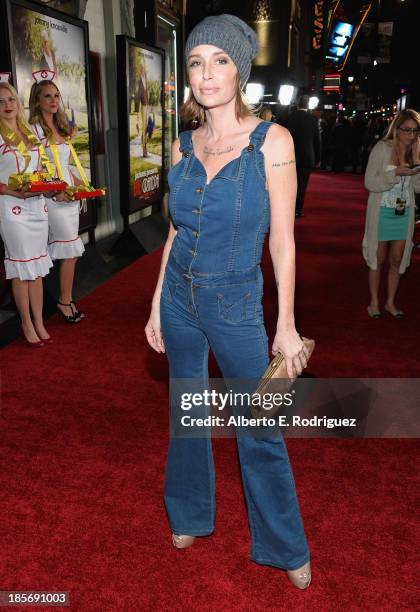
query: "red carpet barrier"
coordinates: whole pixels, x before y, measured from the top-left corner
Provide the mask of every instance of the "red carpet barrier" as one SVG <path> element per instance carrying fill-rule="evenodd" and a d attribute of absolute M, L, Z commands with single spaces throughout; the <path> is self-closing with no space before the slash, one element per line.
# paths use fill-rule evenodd
<path fill-rule="evenodd" d="M 70 609 L 85 612 L 155 610 L 278 610 L 292 612 L 351 610 L 414 610 L 415 515 L 417 440 L 342 440 L 290 439 L 288 443 L 313 561 L 313 584 L 306 593 L 292 588 L 283 572 L 249 562 L 249 538 L 234 440 L 214 440 L 217 479 L 217 525 L 213 537 L 199 539 L 191 549 L 178 552 L 172 547 L 162 500 L 163 473 L 167 446 L 167 367 L 165 358 L 149 350 L 143 335 L 161 252 L 154 252 L 128 267 L 79 303 L 88 318 L 79 326 L 67 326 L 53 316 L 47 326 L 56 343 L 36 352 L 17 342 L 2 351 L 1 456 L 2 530 L 0 590 L 70 591 Z M 419 291 L 417 279 L 418 254 L 402 287 L 400 305 L 407 311 L 407 321 L 367 319 L 366 273 L 360 252 L 365 196 L 359 177 L 320 175 L 312 176 L 305 218 L 297 224 L 298 266 L 297 316 L 300 330 L 318 342 L 309 373 L 318 376 L 418 376 L 418 318 Z M 274 329 L 273 276 L 266 279 L 265 309 L 270 334 Z"/>

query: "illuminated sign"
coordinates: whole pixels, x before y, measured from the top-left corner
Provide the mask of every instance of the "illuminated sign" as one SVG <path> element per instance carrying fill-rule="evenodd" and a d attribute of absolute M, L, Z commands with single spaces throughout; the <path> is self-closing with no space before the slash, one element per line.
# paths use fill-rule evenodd
<path fill-rule="evenodd" d="M 324 27 L 325 7 L 325 0 L 315 0 L 314 4 L 313 27 L 312 48 L 315 50 L 320 50 L 322 45 L 322 40 Z"/>
<path fill-rule="evenodd" d="M 339 92 L 340 90 L 340 86 L 341 78 L 340 74 L 325 74 L 324 77 L 324 84 L 322 88 L 325 91 L 334 91 Z"/>
<path fill-rule="evenodd" d="M 340 21 L 335 20 L 332 27 L 331 31 L 326 59 L 336 64 L 342 63 L 345 59 L 350 46 L 354 29 L 354 25 Z"/>
<path fill-rule="evenodd" d="M 327 70 L 342 70 L 348 58 L 355 39 L 371 8 L 372 2 L 364 3 L 361 7 L 355 8 L 353 0 L 341 1 L 339 0 L 331 3 L 328 16 L 328 38 L 327 53 L 325 57 L 328 66 Z"/>

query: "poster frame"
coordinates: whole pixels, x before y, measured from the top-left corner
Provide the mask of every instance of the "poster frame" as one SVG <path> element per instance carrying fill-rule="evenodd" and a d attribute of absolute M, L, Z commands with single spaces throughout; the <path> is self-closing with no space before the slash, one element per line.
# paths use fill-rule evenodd
<path fill-rule="evenodd" d="M 120 82 L 118 90 L 119 158 L 120 180 L 120 208 L 124 221 L 124 226 L 126 230 L 130 223 L 129 216 L 150 206 L 161 208 L 164 194 L 164 188 L 163 183 L 164 175 L 165 141 L 164 137 L 165 129 L 164 96 L 165 51 L 160 48 L 146 44 L 126 35 L 116 35 L 117 64 L 117 77 Z M 129 106 L 130 102 L 128 89 L 129 49 L 131 45 L 146 51 L 161 55 L 162 61 L 161 84 L 162 130 L 162 162 L 160 170 L 160 197 L 151 201 L 147 200 L 134 207 L 132 205 L 130 178 L 130 151 Z"/>
<path fill-rule="evenodd" d="M 105 141 L 104 114 L 103 105 L 102 87 L 101 64 L 101 57 L 99 53 L 90 50 L 89 52 L 90 74 L 92 79 L 91 86 L 91 100 L 93 123 L 92 128 L 94 135 L 94 155 L 102 155 L 106 154 Z"/>
<path fill-rule="evenodd" d="M 87 108 L 89 143 L 90 171 L 91 177 L 90 181 L 92 185 L 96 185 L 94 150 L 95 136 L 93 132 L 94 119 L 93 115 L 91 91 L 91 80 L 89 54 L 89 26 L 87 21 L 73 16 L 43 4 L 38 3 L 31 0 L 3 0 L 1 12 L 5 32 L 0 47 L 0 51 L 6 59 L 7 69 L 11 71 L 13 85 L 17 84 L 16 66 L 14 52 L 14 41 L 13 34 L 12 11 L 13 6 L 19 6 L 46 16 L 65 22 L 82 30 L 84 45 L 85 75 L 85 85 Z M 95 240 L 94 230 L 97 224 L 97 213 L 98 199 L 88 205 L 93 207 L 90 223 L 82 223 L 82 217 L 80 222 L 79 235 L 88 232 L 90 242 L 94 244 Z M 2 68 L 5 70 L 6 66 Z"/>

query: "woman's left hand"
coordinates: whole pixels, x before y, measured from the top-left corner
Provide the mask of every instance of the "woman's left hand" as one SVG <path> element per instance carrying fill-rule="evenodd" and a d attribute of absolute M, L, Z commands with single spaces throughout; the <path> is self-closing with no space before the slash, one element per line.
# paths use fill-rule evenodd
<path fill-rule="evenodd" d="M 295 328 L 291 328 L 290 330 L 284 331 L 277 331 L 272 348 L 273 355 L 277 355 L 280 351 L 282 353 L 285 359 L 287 370 L 288 378 L 295 378 L 301 374 L 304 368 L 306 368 L 308 360 L 308 352 Z"/>

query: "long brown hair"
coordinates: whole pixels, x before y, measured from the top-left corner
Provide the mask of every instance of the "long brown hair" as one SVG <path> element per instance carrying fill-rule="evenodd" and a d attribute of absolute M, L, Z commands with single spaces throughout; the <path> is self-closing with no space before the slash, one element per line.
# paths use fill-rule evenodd
<path fill-rule="evenodd" d="M 46 125 L 39 103 L 39 98 L 44 88 L 48 85 L 53 85 L 60 96 L 60 104 L 57 112 L 53 116 L 53 121 L 60 135 L 64 137 L 71 137 L 75 131 L 69 128 L 67 116 L 65 112 L 61 94 L 57 86 L 51 80 L 44 80 L 39 82 L 35 82 L 32 86 L 29 101 L 29 124 L 40 124 L 46 137 L 49 138 L 52 136 L 52 130 Z"/>
<path fill-rule="evenodd" d="M 196 124 L 196 127 L 202 126 L 205 122 L 205 108 L 198 103 L 195 98 L 191 88 L 190 89 L 188 99 L 183 103 L 180 109 L 180 114 L 183 121 L 187 124 L 192 123 Z M 236 89 L 235 112 L 236 118 L 238 121 L 243 118 L 249 116 L 254 116 L 256 113 L 256 108 L 248 103 L 242 90 L 240 84 L 239 72 L 237 72 L 235 77 L 236 81 Z"/>
<path fill-rule="evenodd" d="M 18 112 L 17 111 L 16 121 L 18 129 L 24 134 L 28 132 L 32 134 L 25 115 L 23 106 L 20 100 L 17 92 L 15 88 L 8 82 L 0 82 L 0 88 L 7 89 L 16 101 Z M 5 142 L 10 146 L 16 146 L 17 142 L 21 140 L 20 136 L 15 134 L 12 142 L 8 136 L 9 131 L 10 133 L 10 127 L 9 129 L 0 118 L 0 134 Z M 34 144 L 35 140 L 31 143 Z"/>
<path fill-rule="evenodd" d="M 391 122 L 383 138 L 383 140 L 392 146 L 394 153 L 397 153 L 397 130 L 406 120 L 412 120 L 416 123 L 420 131 L 420 114 L 413 109 L 404 109 L 397 114 Z M 407 163 L 412 164 L 420 160 L 413 160 L 413 151 L 411 145 L 406 152 L 406 158 L 403 163 Z"/>

